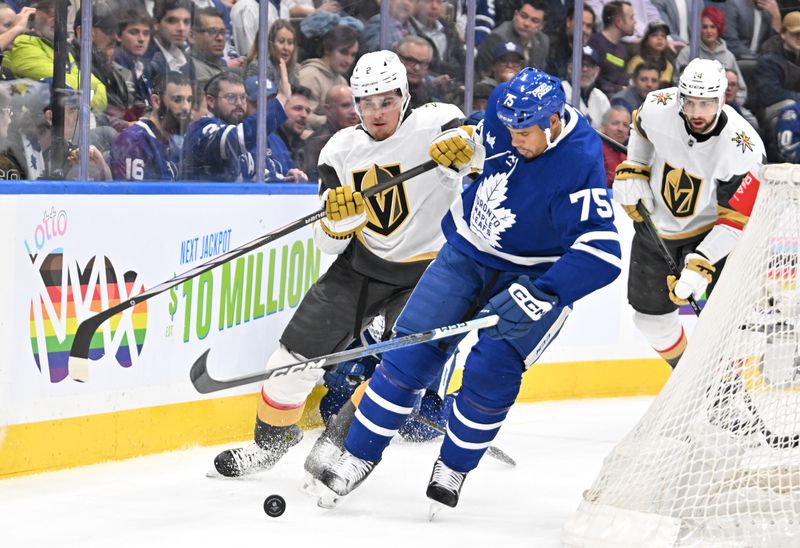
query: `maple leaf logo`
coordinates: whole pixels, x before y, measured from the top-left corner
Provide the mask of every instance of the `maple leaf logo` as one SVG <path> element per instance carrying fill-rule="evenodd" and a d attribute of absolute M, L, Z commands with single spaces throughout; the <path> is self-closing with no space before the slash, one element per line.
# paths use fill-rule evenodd
<path fill-rule="evenodd" d="M 470 217 L 470 229 L 486 241 L 494 248 L 502 248 L 500 241 L 501 234 L 515 223 L 516 215 L 509 209 L 500 206 L 506 200 L 508 173 L 497 173 L 488 177 L 481 182 L 476 194 Z"/>

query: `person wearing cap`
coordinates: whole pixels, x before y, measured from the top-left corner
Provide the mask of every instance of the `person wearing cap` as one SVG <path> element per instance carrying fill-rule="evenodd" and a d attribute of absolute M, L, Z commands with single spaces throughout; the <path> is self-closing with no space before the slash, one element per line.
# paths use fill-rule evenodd
<path fill-rule="evenodd" d="M 500 83 L 506 82 L 512 79 L 523 67 L 525 62 L 524 51 L 517 43 L 510 41 L 508 42 L 498 43 L 494 46 L 492 63 L 488 72 L 480 81 L 493 87 Z"/>
<path fill-rule="evenodd" d="M 137 181 L 171 181 L 178 180 L 181 150 L 174 137 L 184 135 L 190 119 L 193 90 L 192 84 L 184 74 L 172 71 L 156 78 L 150 101 L 152 109 L 148 116 L 139 120 L 120 133 L 113 142 L 111 149 L 111 169 L 114 180 Z"/>
<path fill-rule="evenodd" d="M 308 180 L 307 175 L 301 170 L 297 168 L 290 149 L 278 133 L 280 127 L 270 128 L 267 137 L 268 145 L 266 153 L 265 172 L 265 182 L 277 181 L 298 182 L 304 182 Z M 253 116 L 257 111 L 259 87 L 257 76 L 249 76 L 245 82 L 245 89 L 247 96 L 246 116 Z M 269 105 L 278 92 L 277 82 L 267 79 L 264 88 Z M 291 99 L 290 96 L 283 107 L 288 118 Z M 256 149 L 254 145 L 248 150 L 255 159 Z M 292 94 L 300 91 L 297 87 L 292 87 Z"/>
<path fill-rule="evenodd" d="M 637 66 L 646 61 L 653 63 L 659 67 L 661 76 L 660 81 L 663 88 L 672 85 L 674 71 L 674 67 L 667 52 L 667 38 L 670 33 L 668 25 L 661 21 L 655 21 L 648 24 L 643 37 L 640 43 L 639 53 L 630 59 L 627 65 L 627 72 L 632 75 Z"/>
<path fill-rule="evenodd" d="M 780 111 L 791 105 L 800 101 L 800 11 L 792 11 L 784 16 L 780 35 L 769 40 L 764 44 L 756 66 L 755 79 L 757 90 L 757 101 L 756 108 L 762 112 L 765 120 L 766 131 L 770 131 Z"/>
<path fill-rule="evenodd" d="M 595 83 L 600 71 L 599 65 L 600 61 L 596 51 L 586 44 L 583 48 L 580 81 L 580 102 L 579 109 L 589 121 L 593 127 L 598 128 L 605 113 L 611 106 L 609 99 L 599 88 L 595 87 Z M 567 98 L 570 102 L 573 94 L 571 85 L 573 68 L 571 60 L 567 66 L 567 79 L 561 81 L 561 85 Z"/>
<path fill-rule="evenodd" d="M 53 76 L 53 68 L 55 52 L 53 44 L 55 23 L 55 14 L 56 0 L 39 0 L 35 3 L 36 11 L 33 24 L 34 32 L 17 36 L 10 51 L 6 51 L 2 60 L 2 65 L 13 73 L 15 77 L 20 79 L 25 78 L 36 81 Z M 91 95 L 90 104 L 93 111 L 98 112 L 104 112 L 108 105 L 106 87 L 95 75 L 91 75 L 90 82 Z M 78 64 L 76 59 L 72 54 L 68 54 L 68 66 L 65 80 L 66 84 L 76 90 L 80 87 Z"/>
<path fill-rule="evenodd" d="M 528 66 L 542 69 L 546 66 L 550 48 L 550 40 L 548 35 L 542 31 L 547 13 L 547 0 L 523 0 L 515 11 L 512 19 L 502 23 L 493 30 L 480 45 L 475 60 L 476 74 L 481 78 L 489 73 L 494 57 L 495 47 L 500 43 L 514 42 L 524 51 L 524 66 Z"/>
<path fill-rule="evenodd" d="M 725 13 L 717 7 L 710 6 L 703 9 L 701 13 L 701 39 L 697 54 L 700 59 L 716 59 L 726 68 L 734 70 L 737 74 L 739 82 L 739 91 L 737 96 L 740 103 L 744 104 L 747 100 L 747 86 L 735 56 L 729 51 L 725 42 L 721 37 L 725 27 Z M 676 74 L 680 74 L 688 63 L 690 59 L 690 48 L 684 48 L 675 59 Z"/>

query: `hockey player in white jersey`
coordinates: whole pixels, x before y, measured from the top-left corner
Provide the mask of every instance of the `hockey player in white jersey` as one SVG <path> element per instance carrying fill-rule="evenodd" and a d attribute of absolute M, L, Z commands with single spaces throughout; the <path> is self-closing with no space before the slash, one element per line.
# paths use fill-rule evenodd
<path fill-rule="evenodd" d="M 717 60 L 695 59 L 687 65 L 676 87 L 650 92 L 640 108 L 634 112 L 627 159 L 617 167 L 612 194 L 635 222 L 635 234 L 632 245 L 628 291 L 628 299 L 635 312 L 633 321 L 652 347 L 674 368 L 688 344 L 678 314 L 678 305 L 688 303 L 689 296 L 697 300 L 712 289 L 728 255 L 738 240 L 748 217 L 731 208 L 729 201 L 748 172 L 756 174 L 765 157 L 764 145 L 755 130 L 732 108 L 723 103 L 727 82 L 724 68 Z M 670 275 L 668 267 L 642 223 L 642 217 L 635 207 L 642 202 L 676 263 L 683 266 L 679 278 Z"/>
<path fill-rule="evenodd" d="M 445 242 L 439 222 L 461 190 L 459 172 L 436 168 L 365 200 L 360 192 L 428 160 L 427 144 L 446 128 L 460 123 L 464 115 L 455 105 L 429 104 L 412 110 L 405 68 L 394 52 L 370 52 L 360 58 L 351 77 L 352 93 L 361 124 L 338 131 L 323 148 L 319 156 L 320 198 L 327 215 L 313 226 L 315 243 L 325 253 L 339 255 L 326 273 L 309 290 L 280 338 L 280 345 L 268 359 L 267 369 L 344 350 L 377 315 L 384 315 L 387 334 L 422 273 Z M 223 452 L 215 458 L 215 469 L 224 476 L 239 476 L 271 468 L 303 436 L 298 424 L 308 395 L 325 372 L 321 369 L 311 369 L 290 375 L 265 380 L 258 405 L 253 445 Z M 314 477 L 323 461 L 315 458 L 327 450 L 339 457 L 334 437 L 338 423 L 343 423 L 342 434 L 352 418 L 354 404 L 346 404 L 307 458 L 306 468 Z"/>

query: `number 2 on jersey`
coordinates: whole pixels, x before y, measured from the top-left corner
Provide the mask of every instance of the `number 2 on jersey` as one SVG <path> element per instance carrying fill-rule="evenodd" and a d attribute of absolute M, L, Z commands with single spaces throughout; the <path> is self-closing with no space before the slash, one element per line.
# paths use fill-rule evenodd
<path fill-rule="evenodd" d="M 607 193 L 607 189 L 603 188 L 587 188 L 573 193 L 569 195 L 571 204 L 575 204 L 578 200 L 582 200 L 580 221 L 586 221 L 589 217 L 591 202 L 596 203 L 596 212 L 602 218 L 609 218 L 613 216 L 613 210 L 611 205 L 606 197 Z"/>

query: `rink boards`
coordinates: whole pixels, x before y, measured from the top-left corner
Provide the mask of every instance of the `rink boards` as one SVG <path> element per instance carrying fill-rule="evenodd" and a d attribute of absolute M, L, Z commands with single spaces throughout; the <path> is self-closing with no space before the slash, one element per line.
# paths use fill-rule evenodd
<path fill-rule="evenodd" d="M 220 379 L 259 371 L 305 292 L 332 262 L 314 246 L 310 227 L 302 229 L 134 307 L 103 325 L 92 340 L 88 383 L 76 383 L 67 376 L 67 357 L 77 325 L 90 315 L 319 209 L 315 185 L 159 185 L 30 183 L 2 186 L 0 205 L 3 260 L 0 273 L 0 477 L 81 465 L 196 445 L 217 444 L 251 436 L 258 384 L 202 397 L 191 386 L 187 372 L 199 355 L 210 348 L 209 371 Z M 665 382 L 668 370 L 636 333 L 625 297 L 627 271 L 614 284 L 579 302 L 560 336 L 524 378 L 520 401 L 650 394 L 656 393 Z M 620 209 L 617 213 L 625 264 L 633 228 Z M 315 405 L 307 406 L 305 426 L 319 425 Z M 323 388 L 318 388 L 311 400 L 320 398 Z M 457 370 L 453 385 L 461 378 Z"/>

